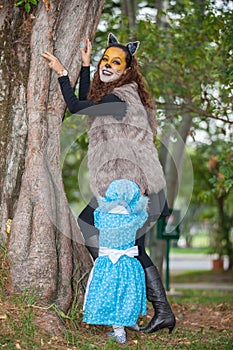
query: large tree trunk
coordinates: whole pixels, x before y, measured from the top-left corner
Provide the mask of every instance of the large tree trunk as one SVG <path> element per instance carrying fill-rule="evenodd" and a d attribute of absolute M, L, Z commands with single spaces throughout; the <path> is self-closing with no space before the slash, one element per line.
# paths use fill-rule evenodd
<path fill-rule="evenodd" d="M 1 2 L 3 7 L 0 10 L 0 45 L 1 49 L 0 72 L 0 82 L 1 86 L 0 93 L 0 186 L 0 244 L 5 245 L 7 240 L 6 227 L 7 219 L 13 217 L 16 208 L 21 182 L 21 178 L 24 170 L 25 152 L 27 133 L 26 106 L 26 98 L 27 82 L 30 60 L 30 38 L 29 34 L 31 26 L 31 19 L 14 7 L 14 0 L 10 1 L 5 0 Z"/>
<path fill-rule="evenodd" d="M 75 220 L 70 210 L 64 191 L 60 166 L 60 147 L 59 138 L 62 120 L 66 108 L 60 92 L 56 75 L 50 71 L 47 64 L 41 56 L 42 51 L 48 51 L 54 53 L 69 71 L 71 80 L 74 86 L 80 70 L 79 42 L 86 37 L 93 38 L 101 13 L 103 5 L 103 0 L 71 0 L 67 2 L 61 1 L 39 1 L 35 14 L 26 16 L 26 20 L 22 20 L 22 12 L 13 6 L 14 1 L 4 7 L 6 21 L 2 17 L 3 34 L 15 25 L 14 32 L 28 24 L 29 30 L 25 30 L 26 44 L 30 38 L 30 47 L 22 48 L 19 56 L 25 58 L 26 63 L 23 67 L 24 80 L 19 73 L 18 67 L 14 65 L 17 85 L 15 94 L 9 91 L 15 87 L 11 79 L 12 84 L 5 89 L 12 97 L 11 114 L 19 109 L 17 120 L 22 116 L 23 133 L 19 129 L 15 123 L 12 138 L 16 136 L 20 141 L 21 149 L 16 148 L 17 158 L 10 163 L 6 155 L 1 183 L 4 193 L 8 193 L 4 182 L 12 164 L 15 175 L 11 180 L 11 191 L 8 195 L 10 199 L 15 195 L 14 203 L 18 205 L 15 212 L 9 200 L 2 201 L 3 205 L 9 205 L 2 218 L 3 223 L 9 215 L 13 216 L 12 230 L 9 239 L 10 286 L 13 291 L 36 290 L 45 303 L 54 303 L 66 313 L 71 303 L 74 285 L 90 269 L 92 262 L 83 244 L 83 240 Z M 28 136 L 26 154 L 25 169 L 22 179 L 20 195 L 17 204 L 16 184 L 20 184 L 19 162 L 23 163 L 24 147 L 26 136 Z M 8 117 L 8 111 L 7 106 L 1 111 L 4 122 Z M 11 49 L 16 56 L 16 48 L 13 43 Z M 29 48 L 31 53 L 30 60 L 30 70 L 28 64 Z M 3 149 L 3 154 L 9 155 L 8 150 Z M 17 41 L 21 42 L 22 37 L 20 33 Z M 6 76 L 5 85 L 10 84 Z M 28 126 L 28 135 L 26 131 L 26 122 Z M 14 120 L 12 116 L 11 126 Z M 16 182 L 16 174 L 19 174 Z M 4 138 L 4 133 L 0 135 Z"/>

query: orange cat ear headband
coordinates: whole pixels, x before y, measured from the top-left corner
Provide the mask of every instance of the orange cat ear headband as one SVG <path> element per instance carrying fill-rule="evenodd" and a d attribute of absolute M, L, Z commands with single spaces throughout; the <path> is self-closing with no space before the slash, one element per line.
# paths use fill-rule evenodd
<path fill-rule="evenodd" d="M 132 56 L 134 56 L 140 44 L 139 40 L 134 42 L 129 42 L 129 43 L 125 45 Z M 115 35 L 111 33 L 109 33 L 108 38 L 108 42 L 107 40 L 108 46 L 110 46 L 115 44 L 119 44 L 119 42 Z"/>

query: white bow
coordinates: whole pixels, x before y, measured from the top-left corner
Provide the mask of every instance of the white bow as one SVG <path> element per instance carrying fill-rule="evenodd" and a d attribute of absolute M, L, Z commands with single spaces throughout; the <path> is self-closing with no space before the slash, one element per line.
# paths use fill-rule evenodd
<path fill-rule="evenodd" d="M 130 257 L 138 256 L 139 254 L 138 250 L 138 246 L 133 246 L 133 247 L 123 250 L 113 249 L 105 247 L 100 247 L 99 250 L 99 256 L 108 256 L 109 258 L 112 262 L 114 264 L 118 261 L 121 256 L 126 255 Z"/>

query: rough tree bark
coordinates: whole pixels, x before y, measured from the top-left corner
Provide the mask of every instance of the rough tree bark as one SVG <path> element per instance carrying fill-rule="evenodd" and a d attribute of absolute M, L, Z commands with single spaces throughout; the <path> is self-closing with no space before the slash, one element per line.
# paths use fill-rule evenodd
<path fill-rule="evenodd" d="M 77 281 L 90 269 L 92 262 L 83 244 L 80 232 L 68 205 L 63 186 L 60 165 L 60 149 L 59 138 L 62 118 L 65 110 L 65 105 L 60 92 L 56 75 L 51 72 L 41 55 L 44 50 L 54 53 L 69 71 L 72 84 L 76 83 L 80 68 L 79 42 L 86 37 L 93 38 L 103 7 L 103 0 L 71 0 L 67 2 L 60 0 L 39 1 L 34 14 L 27 15 L 13 6 L 14 1 L 4 1 L 0 22 L 4 41 L 10 46 L 2 55 L 7 61 L 7 55 L 15 59 L 4 78 L 3 83 L 5 97 L 11 96 L 1 109 L 1 116 L 4 128 L 1 133 L 4 144 L 1 151 L 5 160 L 1 170 L 1 185 L 2 193 L 1 204 L 4 211 L 1 218 L 2 226 L 2 242 L 6 241 L 4 230 L 4 224 L 9 215 L 13 218 L 12 229 L 7 243 L 9 248 L 10 286 L 12 291 L 36 290 L 44 303 L 54 303 L 66 313 L 72 301 L 72 292 Z M 53 314 L 44 321 L 43 314 L 38 322 L 48 330 L 56 332 L 59 325 Z M 8 40 L 9 31 L 18 39 L 14 42 Z M 11 132 L 9 144 L 6 140 L 6 131 L 9 127 Z M 14 158 L 11 150 L 18 140 Z M 25 142 L 27 136 L 26 158 L 24 167 Z M 18 202 L 17 197 L 19 186 L 21 188 Z M 9 172 L 11 177 L 7 179 Z"/>
<path fill-rule="evenodd" d="M 0 244 L 5 245 L 7 238 L 5 227 L 8 218 L 12 218 L 16 208 L 20 187 L 22 174 L 24 170 L 25 151 L 27 134 L 26 105 L 26 96 L 27 82 L 30 60 L 30 45 L 28 33 L 31 27 L 31 19 L 14 7 L 14 1 L 8 1 L 4 0 L 0 12 L 0 45 L 1 49 L 0 72 L 0 224 Z"/>

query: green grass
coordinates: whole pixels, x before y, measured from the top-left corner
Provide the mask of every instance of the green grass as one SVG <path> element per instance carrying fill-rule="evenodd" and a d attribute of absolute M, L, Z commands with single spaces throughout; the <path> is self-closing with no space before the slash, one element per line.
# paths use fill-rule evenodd
<path fill-rule="evenodd" d="M 170 253 L 175 254 L 209 254 L 209 248 L 185 248 L 173 247 L 170 249 Z"/>
<path fill-rule="evenodd" d="M 120 349 L 139 350 L 162 350 L 187 349 L 191 350 L 214 349 L 232 349 L 233 339 L 232 335 L 233 321 L 233 303 L 232 292 L 212 290 L 182 290 L 182 296 L 168 297 L 177 319 L 177 325 L 171 336 L 166 330 L 150 334 L 146 334 L 127 331 L 127 345 L 118 345 L 106 335 L 110 328 L 103 326 L 90 326 L 82 323 L 82 305 L 78 298 L 77 290 L 74 302 L 68 314 L 65 315 L 52 305 L 49 309 L 56 313 L 65 325 L 65 333 L 55 336 L 49 335 L 42 332 L 36 324 L 36 318 L 39 314 L 41 307 L 37 298 L 34 293 L 9 296 L 5 288 L 7 278 L 6 267 L 4 261 L 4 256 L 0 254 L 0 349 L 13 350 L 82 350 L 116 350 Z M 215 279 L 220 277 L 217 273 L 213 274 L 208 271 L 194 272 L 173 276 L 176 281 L 183 282 L 195 278 L 199 280 L 208 276 Z M 150 303 L 148 306 L 148 317 L 139 318 L 140 325 L 146 325 L 153 313 Z"/>
<path fill-rule="evenodd" d="M 171 282 L 176 283 L 226 283 L 233 284 L 233 275 L 232 271 L 212 270 L 191 270 L 189 271 L 185 271 L 178 274 L 171 274 L 170 278 Z"/>
<path fill-rule="evenodd" d="M 184 289 L 180 290 L 182 294 L 182 297 L 178 296 L 174 296 L 170 298 L 171 302 L 175 302 L 178 303 L 182 302 L 184 304 L 198 304 L 196 305 L 204 304 L 208 306 L 213 307 L 220 304 L 227 303 L 231 303 L 233 307 L 232 295 L 232 291 L 212 290 L 197 290 Z"/>
<path fill-rule="evenodd" d="M 168 335 L 166 330 L 156 333 L 148 335 L 139 333 L 128 332 L 128 343 L 124 346 L 119 345 L 107 338 L 106 333 L 111 329 L 103 326 L 88 326 L 81 323 L 82 314 L 78 310 L 76 314 L 76 326 L 65 318 L 66 330 L 65 334 L 58 337 L 53 337 L 42 334 L 36 326 L 34 322 L 36 314 L 36 309 L 26 303 L 21 297 L 12 299 L 3 297 L 7 318 L 1 321 L 4 326 L 1 325 L 1 331 L 0 343 L 1 349 L 13 350 L 17 349 L 30 350 L 38 349 L 75 350 L 104 350 L 131 349 L 145 350 L 164 349 L 231 349 L 232 335 L 229 329 L 223 329 L 217 330 L 207 324 L 196 327 L 190 327 L 183 322 L 188 311 L 190 317 L 196 312 L 203 309 L 201 305 L 206 306 L 220 317 L 220 312 L 231 309 L 233 311 L 231 293 L 222 291 L 197 291 L 185 290 L 182 297 L 175 297 L 169 298 L 178 319 L 178 324 L 172 335 Z"/>

